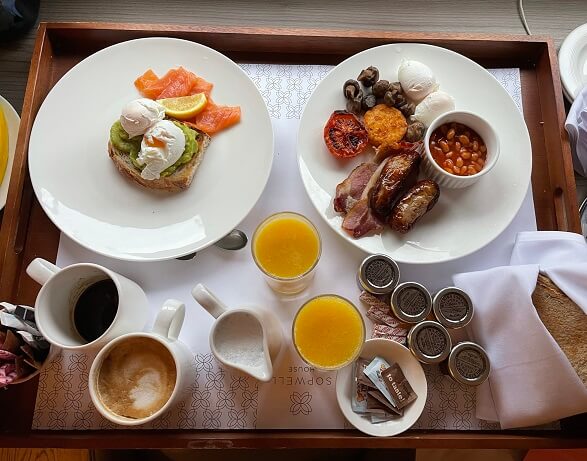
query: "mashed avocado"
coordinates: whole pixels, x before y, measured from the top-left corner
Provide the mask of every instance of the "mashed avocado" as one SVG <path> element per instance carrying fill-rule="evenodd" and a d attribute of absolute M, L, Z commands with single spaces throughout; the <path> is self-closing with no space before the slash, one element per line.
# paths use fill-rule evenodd
<path fill-rule="evenodd" d="M 112 126 L 110 130 L 110 141 L 116 149 L 129 155 L 133 164 L 137 169 L 142 170 L 144 166 L 138 164 L 137 159 L 141 146 L 142 136 L 137 136 L 130 138 L 128 134 L 123 128 L 118 119 Z M 161 173 L 161 177 L 169 176 L 174 172 L 182 165 L 189 162 L 198 149 L 198 143 L 196 139 L 197 133 L 193 130 L 182 124 L 177 122 L 172 122 L 181 129 L 184 134 L 186 142 L 184 152 L 176 162 Z"/>
<path fill-rule="evenodd" d="M 116 149 L 129 155 L 130 156 L 134 166 L 140 170 L 141 166 L 136 161 L 141 146 L 142 136 L 137 136 L 130 138 L 127 132 L 123 128 L 119 120 L 117 120 L 112 126 L 110 130 L 110 141 Z"/>
<path fill-rule="evenodd" d="M 189 162 L 198 149 L 198 143 L 196 139 L 197 133 L 183 124 L 174 121 L 173 123 L 181 129 L 184 134 L 186 143 L 185 144 L 184 152 L 176 162 L 161 173 L 161 177 L 169 176 L 174 172 L 182 165 Z"/>

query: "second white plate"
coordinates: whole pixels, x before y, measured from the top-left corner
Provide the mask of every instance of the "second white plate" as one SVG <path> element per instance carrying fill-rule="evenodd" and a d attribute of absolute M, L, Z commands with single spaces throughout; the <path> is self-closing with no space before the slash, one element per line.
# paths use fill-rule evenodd
<path fill-rule="evenodd" d="M 298 156 L 300 172 L 308 195 L 319 213 L 339 236 L 368 253 L 385 253 L 399 262 L 428 264 L 449 261 L 468 255 L 491 242 L 508 226 L 520 208 L 529 186 L 532 166 L 532 152 L 527 128 L 519 110 L 507 92 L 491 74 L 470 59 L 446 49 L 422 44 L 391 44 L 370 49 L 349 58 L 333 69 L 315 89 L 305 108 L 300 125 L 298 139 Z M 332 202 L 337 184 L 344 180 L 355 166 L 367 160 L 370 153 L 365 153 L 349 161 L 336 160 L 328 151 L 323 140 L 323 129 L 332 111 L 346 107 L 341 87 L 347 79 L 357 77 L 361 70 L 371 65 L 378 66 L 381 78 L 397 81 L 397 71 L 402 59 L 415 59 L 428 65 L 436 75 L 441 89 L 455 97 L 456 109 L 474 112 L 482 116 L 492 124 L 499 136 L 501 155 L 493 170 L 474 185 L 466 189 L 454 190 L 442 188 L 439 203 L 407 235 L 401 235 L 386 228 L 382 234 L 354 239 L 341 229 L 343 216 L 334 212 Z"/>

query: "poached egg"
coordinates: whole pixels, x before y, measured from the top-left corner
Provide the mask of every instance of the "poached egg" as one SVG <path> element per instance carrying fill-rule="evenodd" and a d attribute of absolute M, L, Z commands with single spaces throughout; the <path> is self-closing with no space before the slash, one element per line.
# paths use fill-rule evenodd
<path fill-rule="evenodd" d="M 185 136 L 182 130 L 172 122 L 168 120 L 162 120 L 157 122 L 145 132 L 141 144 L 141 149 L 138 155 L 137 160 L 140 165 L 144 165 L 141 175 L 142 178 L 149 180 L 159 179 L 162 172 L 177 161 L 183 153 L 186 143 Z"/>
<path fill-rule="evenodd" d="M 427 127 L 439 116 L 455 109 L 455 102 L 453 97 L 448 93 L 441 91 L 435 91 L 424 98 L 416 107 L 413 117 L 423 123 Z"/>
<path fill-rule="evenodd" d="M 125 105 L 120 116 L 120 122 L 124 130 L 132 137 L 145 134 L 146 131 L 156 123 L 162 120 L 165 116 L 165 108 L 160 104 L 152 100 L 145 98 L 141 98 L 132 101 Z"/>
<path fill-rule="evenodd" d="M 412 60 L 404 60 L 400 65 L 398 72 L 398 79 L 405 94 L 413 101 L 417 103 L 421 101 L 431 93 L 437 90 L 439 86 L 431 69 L 426 65 L 418 61 Z"/>

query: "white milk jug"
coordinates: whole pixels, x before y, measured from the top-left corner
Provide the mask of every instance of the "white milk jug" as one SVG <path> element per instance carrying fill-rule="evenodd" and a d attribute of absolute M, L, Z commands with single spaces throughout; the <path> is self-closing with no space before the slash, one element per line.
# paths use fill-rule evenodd
<path fill-rule="evenodd" d="M 245 373 L 261 381 L 268 382 L 273 376 L 273 362 L 276 358 L 281 348 L 283 335 L 281 326 L 276 316 L 272 313 L 262 309 L 246 307 L 230 309 L 226 306 L 202 284 L 197 284 L 192 291 L 192 297 L 216 319 L 211 329 L 209 338 L 211 351 L 219 362 L 227 366 Z"/>

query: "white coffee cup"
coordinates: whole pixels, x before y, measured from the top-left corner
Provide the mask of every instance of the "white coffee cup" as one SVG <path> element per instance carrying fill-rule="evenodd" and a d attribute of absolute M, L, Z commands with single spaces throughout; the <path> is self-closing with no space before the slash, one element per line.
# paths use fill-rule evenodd
<path fill-rule="evenodd" d="M 164 304 L 155 321 L 152 332 L 128 333 L 111 341 L 96 355 L 89 372 L 89 390 L 92 402 L 101 415 L 113 423 L 126 426 L 133 426 L 147 423 L 161 415 L 176 401 L 182 393 L 195 379 L 192 354 L 188 347 L 182 342 L 178 338 L 185 316 L 185 305 L 178 300 L 168 299 Z M 174 359 L 176 375 L 175 385 L 167 402 L 158 410 L 150 416 L 138 419 L 119 415 L 107 408 L 100 398 L 98 390 L 98 383 L 99 373 L 103 363 L 113 348 L 133 338 L 142 338 L 155 341 L 164 346 Z"/>
<path fill-rule="evenodd" d="M 25 270 L 29 276 L 42 285 L 35 302 L 35 318 L 38 329 L 49 343 L 64 349 L 83 350 L 99 348 L 111 340 L 123 334 L 143 330 L 148 319 L 149 309 L 147 297 L 144 292 L 136 283 L 121 275 L 97 264 L 83 263 L 70 265 L 62 269 L 43 259 L 35 258 Z M 118 304 L 116 314 L 111 324 L 101 336 L 89 342 L 80 335 L 75 327 L 73 312 L 77 301 L 82 293 L 91 285 L 99 281 L 112 279 L 118 292 Z"/>

